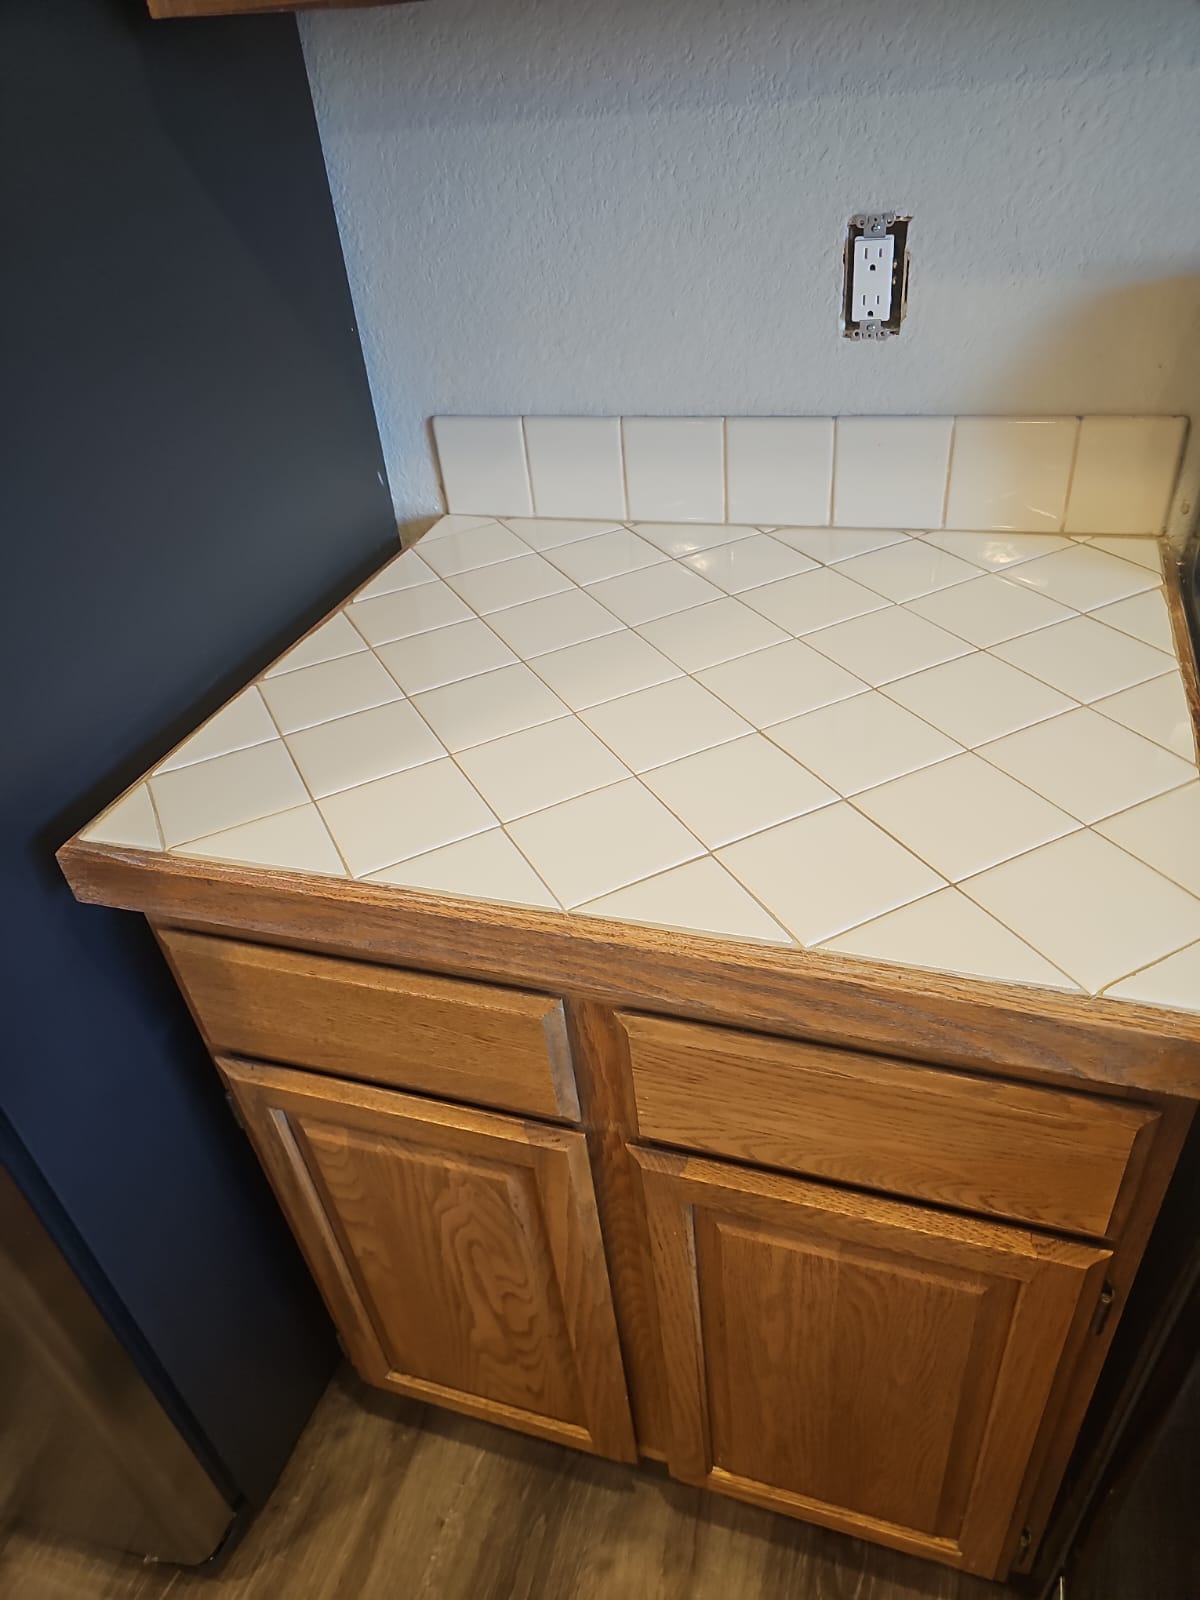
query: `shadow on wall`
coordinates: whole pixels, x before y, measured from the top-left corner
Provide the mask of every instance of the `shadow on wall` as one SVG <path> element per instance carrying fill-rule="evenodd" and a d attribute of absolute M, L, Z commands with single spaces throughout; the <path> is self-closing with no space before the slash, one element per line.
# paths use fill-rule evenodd
<path fill-rule="evenodd" d="M 1072 303 L 1064 313 L 1023 339 L 1009 366 L 995 366 L 982 402 L 970 408 L 981 414 L 1011 414 L 1026 410 L 1024 399 L 1031 393 L 1051 397 L 1037 409 L 1043 414 L 1087 412 L 1089 394 L 1107 394 L 1111 389 L 1111 372 L 1143 371 L 1143 397 L 1138 412 L 1184 414 L 1192 418 L 1179 478 L 1168 515 L 1168 533 L 1178 547 L 1196 521 L 1200 498 L 1200 276 L 1180 276 L 1119 287 Z M 1104 404 L 1095 409 L 1111 413 L 1115 408 Z"/>

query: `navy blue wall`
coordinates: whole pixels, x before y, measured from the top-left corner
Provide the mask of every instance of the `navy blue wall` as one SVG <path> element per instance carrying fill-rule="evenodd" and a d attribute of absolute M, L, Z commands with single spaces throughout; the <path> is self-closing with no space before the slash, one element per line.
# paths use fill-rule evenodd
<path fill-rule="evenodd" d="M 78 1230 L 81 1262 L 113 1315 L 145 1341 L 233 1483 L 253 1500 L 266 1492 L 328 1373 L 334 1350 L 326 1318 L 141 919 L 74 904 L 52 859 L 64 839 L 395 545 L 395 527 L 296 29 L 290 15 L 151 24 L 138 0 L 8 0 L 0 9 L 0 310 L 5 411 L 0 479 L 0 840 L 5 934 L 0 1110 Z"/>

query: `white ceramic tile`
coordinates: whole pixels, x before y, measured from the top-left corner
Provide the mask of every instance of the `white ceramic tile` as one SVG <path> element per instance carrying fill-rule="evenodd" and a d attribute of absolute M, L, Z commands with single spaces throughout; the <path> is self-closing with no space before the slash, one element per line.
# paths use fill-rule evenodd
<path fill-rule="evenodd" d="M 807 527 L 803 526 L 780 526 L 773 529 L 773 537 L 825 565 L 839 563 L 867 552 L 907 542 L 911 536 L 899 530 Z"/>
<path fill-rule="evenodd" d="M 1079 987 L 1028 945 L 958 890 L 952 887 L 935 892 L 824 943 L 821 949 L 900 965 L 922 967 L 996 981 L 1075 990 Z"/>
<path fill-rule="evenodd" d="M 1121 559 L 1086 543 L 1076 543 L 1070 548 L 1015 567 L 1009 574 L 1011 581 L 1024 584 L 1076 610 L 1088 611 L 1158 585 L 1158 577 L 1141 566 Z"/>
<path fill-rule="evenodd" d="M 835 792 L 762 735 L 754 733 L 669 763 L 645 774 L 643 781 L 703 843 L 713 849 L 836 800 Z"/>
<path fill-rule="evenodd" d="M 1011 567 L 1047 554 L 1072 548 L 1072 541 L 1060 535 L 1028 532 L 975 531 L 954 528 L 944 531 L 930 531 L 922 535 L 925 541 L 969 561 L 987 571 L 999 573 Z"/>
<path fill-rule="evenodd" d="M 877 686 L 968 652 L 969 648 L 962 640 L 900 606 L 891 606 L 884 612 L 852 619 L 808 636 L 809 643 L 864 681 Z"/>
<path fill-rule="evenodd" d="M 276 738 L 277 730 L 257 689 L 251 686 L 221 708 L 189 738 L 158 766 L 157 771 L 169 770 Z"/>
<path fill-rule="evenodd" d="M 1089 708 L 1082 707 L 980 747 L 979 754 L 1083 822 L 1092 823 L 1181 784 L 1195 775 L 1194 766 Z"/>
<path fill-rule="evenodd" d="M 1086 542 L 1092 547 L 1142 566 L 1154 574 L 1156 581 L 1160 580 L 1162 575 L 1162 564 L 1160 550 L 1157 539 L 1143 536 L 1139 537 L 1104 536 L 1087 538 Z"/>
<path fill-rule="evenodd" d="M 721 591 L 692 571 L 678 563 L 668 561 L 639 571 L 604 580 L 588 587 L 588 593 L 628 624 L 636 626 L 662 616 L 720 598 Z"/>
<path fill-rule="evenodd" d="M 745 603 L 794 635 L 802 635 L 866 613 L 881 610 L 887 603 L 882 597 L 847 578 L 838 569 L 820 568 L 746 592 Z"/>
<path fill-rule="evenodd" d="M 334 839 L 352 874 L 357 878 L 496 825 L 496 818 L 451 759 L 441 759 L 321 798 L 318 805 Z"/>
<path fill-rule="evenodd" d="M 726 455 L 728 514 L 731 521 L 764 524 L 820 525 L 829 522 L 830 514 L 834 424 L 831 418 L 754 418 L 729 418 L 726 423 Z"/>
<path fill-rule="evenodd" d="M 410 695 L 462 680 L 513 662 L 515 655 L 482 620 L 474 618 L 451 626 L 379 646 L 376 654 L 403 690 Z"/>
<path fill-rule="evenodd" d="M 634 531 L 666 554 L 675 557 L 681 557 L 757 535 L 761 530 L 755 526 L 727 523 L 706 524 L 694 523 L 664 523 L 640 522 L 634 524 Z"/>
<path fill-rule="evenodd" d="M 574 710 L 579 710 L 681 676 L 680 668 L 630 629 L 623 628 L 615 632 L 536 657 L 535 672 Z"/>
<path fill-rule="evenodd" d="M 310 792 L 317 798 L 444 756 L 446 751 L 411 705 L 404 701 L 395 701 L 290 734 L 286 741 Z"/>
<path fill-rule="evenodd" d="M 677 867 L 576 908 L 581 914 L 773 943 L 792 944 L 792 939 L 715 860 L 708 856 Z"/>
<path fill-rule="evenodd" d="M 961 752 L 959 745 L 874 689 L 771 727 L 768 736 L 845 797 Z"/>
<path fill-rule="evenodd" d="M 942 878 L 843 800 L 718 850 L 718 858 L 790 932 L 808 947 L 945 885 Z"/>
<path fill-rule="evenodd" d="M 616 526 L 616 520 L 603 518 L 581 519 L 559 519 L 542 517 L 530 519 L 520 518 L 505 518 L 506 525 L 534 550 L 547 551 L 577 540 L 589 538 Z"/>
<path fill-rule="evenodd" d="M 966 753 L 906 775 L 856 796 L 855 805 L 952 883 L 1066 834 L 1078 826 L 1075 819 L 974 754 Z"/>
<path fill-rule="evenodd" d="M 1095 993 L 1124 975 L 1200 937 L 1200 901 L 1095 833 L 1083 829 L 964 882 L 965 892 L 1087 990 Z"/>
<path fill-rule="evenodd" d="M 697 418 L 627 417 L 621 420 L 629 519 L 638 521 L 715 523 L 725 520 L 724 483 L 724 426 L 721 418 Z"/>
<path fill-rule="evenodd" d="M 1196 754 L 1191 716 L 1179 671 L 1172 671 L 1160 677 L 1094 702 L 1094 709 L 1169 750 L 1186 761 L 1195 762 Z"/>
<path fill-rule="evenodd" d="M 972 581 L 909 601 L 907 609 L 981 648 L 1066 620 L 1075 614 L 1070 609 L 1030 588 L 1012 583 L 1007 578 L 989 574 L 974 577 Z"/>
<path fill-rule="evenodd" d="M 1194 894 L 1200 897 L 1200 853 L 1195 846 L 1200 837 L 1200 782 L 1191 782 L 1153 798 L 1096 824 L 1096 831 Z"/>
<path fill-rule="evenodd" d="M 521 905 L 559 909 L 556 900 L 501 828 L 491 828 L 371 875 L 370 880 L 418 890 Z"/>
<path fill-rule="evenodd" d="M 368 652 L 322 663 L 274 678 L 261 679 L 259 687 L 280 730 L 286 734 L 308 726 L 401 698 L 401 689 L 373 653 Z"/>
<path fill-rule="evenodd" d="M 154 776 L 149 781 L 165 844 L 169 848 L 302 804 L 309 798 L 296 768 L 282 740 L 275 740 Z"/>
<path fill-rule="evenodd" d="M 668 657 L 686 670 L 693 672 L 786 640 L 789 635 L 736 599 L 725 598 L 643 624 L 639 631 Z"/>
<path fill-rule="evenodd" d="M 428 565 L 444 578 L 527 555 L 530 551 L 520 538 L 501 523 L 490 522 L 481 526 L 431 542 L 422 541 L 421 552 Z"/>
<path fill-rule="evenodd" d="M 906 601 L 976 579 L 979 571 L 974 565 L 918 539 L 913 539 L 848 559 L 839 568 L 844 575 L 893 601 Z"/>
<path fill-rule="evenodd" d="M 598 517 L 624 518 L 625 510 L 619 419 L 595 417 L 527 417 L 524 422 L 527 455 L 534 506 L 538 515 L 557 518 Z"/>
<path fill-rule="evenodd" d="M 448 509 L 453 513 L 526 516 L 533 512 L 520 417 L 452 417 L 433 418 L 433 429 Z"/>
<path fill-rule="evenodd" d="M 971 748 L 1073 708 L 1073 701 L 1049 686 L 986 652 L 975 652 L 887 684 L 887 695 L 962 745 Z"/>
<path fill-rule="evenodd" d="M 366 648 L 363 639 L 343 614 L 339 612 L 314 630 L 288 651 L 266 671 L 265 676 L 272 677 L 362 651 Z"/>
<path fill-rule="evenodd" d="M 751 731 L 749 724 L 693 679 L 682 677 L 592 707 L 581 713 L 583 719 L 632 771 L 641 772 Z"/>
<path fill-rule="evenodd" d="M 834 476 L 833 523 L 850 528 L 937 528 L 941 526 L 953 419 L 946 417 L 855 417 L 837 419 Z"/>
<path fill-rule="evenodd" d="M 1121 980 L 1104 991 L 1106 996 L 1175 1009 L 1190 1011 L 1200 1010 L 1200 942 L 1189 946 Z"/>
<path fill-rule="evenodd" d="M 967 417 L 956 421 L 944 526 L 959 529 L 1058 532 L 1062 526 L 1078 429 L 1076 418 L 1007 418 Z"/>
<path fill-rule="evenodd" d="M 562 591 L 570 587 L 570 581 L 556 568 L 538 554 L 527 554 L 514 559 L 456 574 L 446 580 L 449 586 L 481 616 Z"/>
<path fill-rule="evenodd" d="M 812 569 L 816 564 L 809 558 L 765 534 L 759 535 L 685 557 L 682 563 L 728 593 L 733 594 Z"/>
<path fill-rule="evenodd" d="M 354 600 L 359 601 L 437 581 L 437 575 L 423 560 L 415 549 L 408 549 L 391 561 L 367 583 L 354 593 Z"/>
<path fill-rule="evenodd" d="M 494 515 L 447 514 L 439 517 L 421 537 L 426 540 L 431 540 L 451 536 L 488 524 L 494 523 L 496 519 Z"/>
<path fill-rule="evenodd" d="M 1082 615 L 992 647 L 994 654 L 1080 701 L 1090 702 L 1159 675 L 1173 666 L 1172 658 L 1135 638 Z"/>
<path fill-rule="evenodd" d="M 664 562 L 667 558 L 661 550 L 627 529 L 623 528 L 595 535 L 591 538 L 561 546 L 552 551 L 550 558 L 570 579 L 579 584 L 588 584 Z"/>
<path fill-rule="evenodd" d="M 347 609 L 347 616 L 370 645 L 375 646 L 428 632 L 471 619 L 473 614 L 470 608 L 445 582 L 439 580 L 434 583 L 354 602 Z"/>
<path fill-rule="evenodd" d="M 565 907 L 574 907 L 704 854 L 700 843 L 639 781 L 633 779 L 583 795 L 510 823 L 508 831 L 523 853 Z"/>
<path fill-rule="evenodd" d="M 1066 524 L 1070 532 L 1106 534 L 1158 534 L 1164 526 L 1187 430 L 1186 417 L 1086 416 L 1082 420 Z"/>
<path fill-rule="evenodd" d="M 81 837 L 89 842 L 162 851 L 163 844 L 147 783 L 142 783 L 112 805 L 81 833 Z"/>
<path fill-rule="evenodd" d="M 517 663 L 467 680 L 438 687 L 414 698 L 414 704 L 449 750 L 455 752 L 567 715 L 567 708 L 525 664 Z"/>
<path fill-rule="evenodd" d="M 611 751 L 575 718 L 560 718 L 463 751 L 458 763 L 503 823 L 580 794 L 626 779 L 631 775 Z"/>
<path fill-rule="evenodd" d="M 1094 618 L 1173 656 L 1175 651 L 1171 620 L 1162 591 L 1156 588 L 1098 608 L 1089 614 Z"/>
<path fill-rule="evenodd" d="M 789 640 L 697 673 L 698 680 L 757 727 L 762 728 L 865 691 L 861 681 L 799 640 Z"/>
<path fill-rule="evenodd" d="M 593 597 L 575 587 L 560 593 L 520 605 L 492 615 L 488 624 L 524 659 L 530 659 L 621 629 L 621 622 Z"/>
<path fill-rule="evenodd" d="M 177 851 L 183 855 L 299 872 L 346 877 L 346 868 L 315 805 L 310 802 L 297 808 L 253 821 L 189 842 Z"/>

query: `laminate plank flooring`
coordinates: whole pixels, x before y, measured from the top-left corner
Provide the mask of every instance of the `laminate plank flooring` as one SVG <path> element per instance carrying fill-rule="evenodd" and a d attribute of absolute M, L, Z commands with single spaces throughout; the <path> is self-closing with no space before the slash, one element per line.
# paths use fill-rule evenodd
<path fill-rule="evenodd" d="M 676 1484 L 654 1464 L 633 1470 L 367 1389 L 345 1372 L 336 1378 L 314 1415 L 270 1503 L 218 1570 L 190 1571 L 80 1550 L 14 1529 L 0 1535 L 0 1595 L 18 1600 L 530 1600 L 1008 1600 L 1005 1588 Z"/>

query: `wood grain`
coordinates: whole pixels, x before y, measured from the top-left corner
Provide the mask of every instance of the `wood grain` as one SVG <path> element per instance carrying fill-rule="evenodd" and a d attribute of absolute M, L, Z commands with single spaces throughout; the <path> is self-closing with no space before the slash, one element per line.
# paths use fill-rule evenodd
<path fill-rule="evenodd" d="M 949 1569 L 673 1482 L 658 1468 L 630 1469 L 518 1434 L 501 1435 L 482 1423 L 364 1387 L 346 1371 L 327 1391 L 268 1506 L 219 1568 L 191 1572 L 38 1539 L 17 1529 L 0 1530 L 0 1592 L 17 1600 L 1015 1600 L 1012 1591 Z"/>
<path fill-rule="evenodd" d="M 666 1427 L 665 1396 L 647 1229 L 639 1172 L 627 1146 L 636 1133 L 636 1121 L 623 1032 L 609 1008 L 575 1001 L 568 1006 L 568 1026 L 578 1070 L 582 1108 L 639 1452 L 652 1458 L 665 1459 Z"/>
<path fill-rule="evenodd" d="M 931 1063 L 1200 1096 L 1200 1014 L 939 975 L 813 951 L 790 950 L 567 915 L 408 892 L 391 886 L 333 881 L 85 843 L 76 837 L 58 852 L 59 862 L 79 900 L 143 912 L 160 925 L 200 927 L 273 943 L 535 988 L 630 1007 L 806 1037 L 815 1042 L 918 1056 Z"/>
<path fill-rule="evenodd" d="M 219 1058 L 219 1067 L 348 1348 L 362 1375 L 373 1383 L 617 1459 L 635 1460 L 635 1448 L 583 1134 L 245 1061 Z"/>
<path fill-rule="evenodd" d="M 302 1066 L 508 1110 L 578 1120 L 579 1105 L 571 1069 L 561 1001 L 547 996 L 165 929 L 159 939 L 212 1049 Z"/>
<path fill-rule="evenodd" d="M 1016 1503 L 1062 1353 L 1074 1327 L 1092 1314 L 1110 1251 L 699 1159 L 635 1149 L 645 1185 L 670 1405 L 669 1464 L 685 1480 L 937 1558 L 988 1577 L 1000 1574 Z"/>
<path fill-rule="evenodd" d="M 1153 1107 L 923 1067 L 909 1062 L 624 1012 L 619 1020 L 628 1039 L 638 1123 L 642 1138 L 1049 1227 L 1097 1235 L 1107 1233 L 1138 1135 L 1150 1135 L 1160 1113 Z"/>

